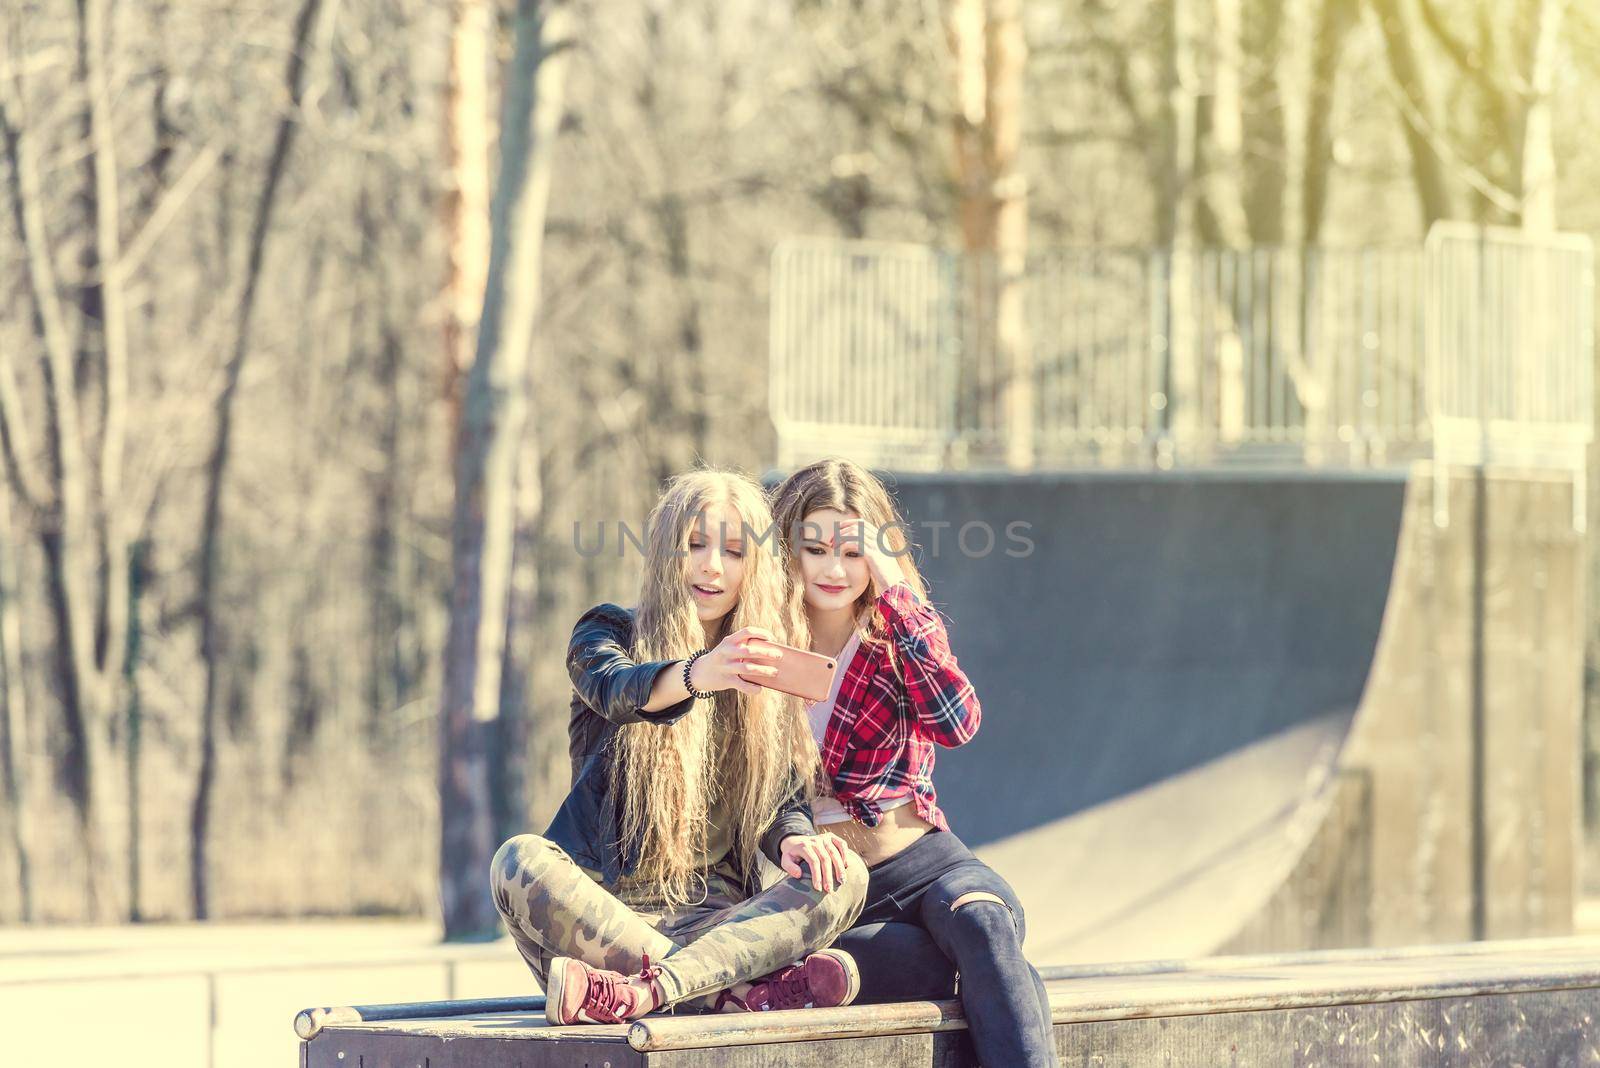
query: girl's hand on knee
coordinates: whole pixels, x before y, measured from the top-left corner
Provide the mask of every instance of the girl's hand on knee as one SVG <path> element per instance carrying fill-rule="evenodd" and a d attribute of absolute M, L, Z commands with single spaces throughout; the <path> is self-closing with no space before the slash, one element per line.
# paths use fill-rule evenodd
<path fill-rule="evenodd" d="M 781 867 L 791 877 L 801 879 L 805 878 L 802 862 L 809 866 L 811 883 L 815 889 L 826 894 L 844 883 L 850 848 L 839 838 L 828 831 L 812 835 L 790 835 L 780 843 Z"/>

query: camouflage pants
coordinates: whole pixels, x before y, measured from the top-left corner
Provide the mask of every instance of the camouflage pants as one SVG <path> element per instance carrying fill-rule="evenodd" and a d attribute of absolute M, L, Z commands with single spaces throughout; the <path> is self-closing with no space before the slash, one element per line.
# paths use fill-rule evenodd
<path fill-rule="evenodd" d="M 563 849 L 538 835 L 519 835 L 500 846 L 491 868 L 493 898 L 514 942 L 542 986 L 552 957 L 572 956 L 592 966 L 627 973 L 640 972 L 645 954 L 660 967 L 659 981 L 668 1006 L 697 1000 L 778 969 L 826 946 L 853 923 L 864 903 L 867 869 L 853 853 L 843 883 L 829 894 L 817 891 L 809 883 L 787 877 L 751 897 L 743 898 L 729 871 L 707 871 L 707 898 L 701 903 L 667 912 L 640 891 L 612 893 L 572 860 Z"/>

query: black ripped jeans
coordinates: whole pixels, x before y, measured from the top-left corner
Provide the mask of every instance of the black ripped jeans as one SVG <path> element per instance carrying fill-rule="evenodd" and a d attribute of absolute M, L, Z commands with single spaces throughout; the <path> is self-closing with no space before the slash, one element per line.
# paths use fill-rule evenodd
<path fill-rule="evenodd" d="M 1021 952 L 1026 923 L 1021 905 L 1007 881 L 973 855 L 954 833 L 933 830 L 899 853 L 870 867 L 866 903 L 856 925 L 834 943 L 853 954 L 861 971 L 861 1002 L 948 997 L 959 973 L 959 993 L 979 1062 L 990 1068 L 1057 1066 L 1048 998 L 1042 979 Z M 982 898 L 951 908 L 959 898 L 970 894 L 993 895 L 1005 904 Z"/>

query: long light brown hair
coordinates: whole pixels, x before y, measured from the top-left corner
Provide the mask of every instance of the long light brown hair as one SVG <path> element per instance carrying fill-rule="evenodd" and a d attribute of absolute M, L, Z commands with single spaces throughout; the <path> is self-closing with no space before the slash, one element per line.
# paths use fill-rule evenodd
<path fill-rule="evenodd" d="M 774 491 L 773 510 L 790 579 L 785 615 L 797 646 L 810 647 L 810 630 L 804 608 L 804 580 L 801 570 L 800 553 L 805 517 L 822 508 L 855 515 L 881 529 L 884 547 L 899 561 L 907 584 L 926 602 L 926 588 L 911 551 L 905 525 L 883 483 L 863 467 L 845 458 L 824 458 L 794 472 Z M 871 607 L 882 592 L 875 579 L 869 579 L 868 587 L 855 604 L 856 623 L 865 640 L 888 643 L 888 633 Z M 891 663 L 899 670 L 890 644 Z"/>
<path fill-rule="evenodd" d="M 693 860 L 705 846 L 709 808 L 717 798 L 728 799 L 735 824 L 733 848 L 744 872 L 755 871 L 760 839 L 790 789 L 814 781 L 818 758 L 800 700 L 763 687 L 755 695 L 727 689 L 670 725 L 639 723 L 621 727 L 612 746 L 614 781 L 620 786 L 623 842 L 638 853 L 634 875 L 652 886 L 669 905 L 688 902 L 699 892 Z M 760 486 L 741 472 L 701 468 L 673 478 L 647 519 L 644 572 L 635 617 L 633 652 L 639 662 L 685 659 L 708 643 L 690 592 L 689 538 L 704 523 L 708 537 L 722 538 L 716 514 L 702 521 L 705 510 L 729 503 L 743 524 L 743 577 L 735 607 L 723 618 L 712 645 L 731 632 L 752 625 L 768 628 L 779 641 L 794 641 L 785 624 L 786 576 L 772 544 L 773 520 Z M 718 735 L 727 740 L 722 752 L 711 752 Z"/>

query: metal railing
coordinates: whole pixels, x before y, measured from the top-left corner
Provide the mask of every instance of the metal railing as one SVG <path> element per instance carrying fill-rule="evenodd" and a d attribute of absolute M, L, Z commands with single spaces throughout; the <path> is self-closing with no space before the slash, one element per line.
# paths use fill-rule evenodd
<path fill-rule="evenodd" d="M 775 251 L 771 312 L 771 402 L 782 443 L 816 442 L 840 433 L 858 449 L 890 455 L 901 450 L 941 451 L 958 432 L 958 369 L 961 364 L 960 262 L 946 253 L 921 247 L 866 243 L 796 241 L 783 244 Z"/>
<path fill-rule="evenodd" d="M 1428 234 L 1428 364 L 1436 471 L 1436 517 L 1443 523 L 1445 465 L 1482 463 L 1573 472 L 1574 522 L 1581 530 L 1586 509 L 1585 460 L 1593 434 L 1593 342 L 1594 288 L 1592 241 L 1580 235 L 1525 235 L 1518 231 L 1440 224 Z"/>
<path fill-rule="evenodd" d="M 904 468 L 1274 462 L 1372 465 L 1430 456 L 1444 463 L 1499 462 L 1572 473 L 1581 526 L 1583 453 L 1592 436 L 1593 250 L 1587 238 L 1440 223 L 1422 248 L 1088 249 L 1035 253 L 1016 277 L 1006 277 L 995 261 L 917 246 L 810 240 L 784 242 L 773 254 L 770 396 L 782 467 L 832 452 Z"/>

